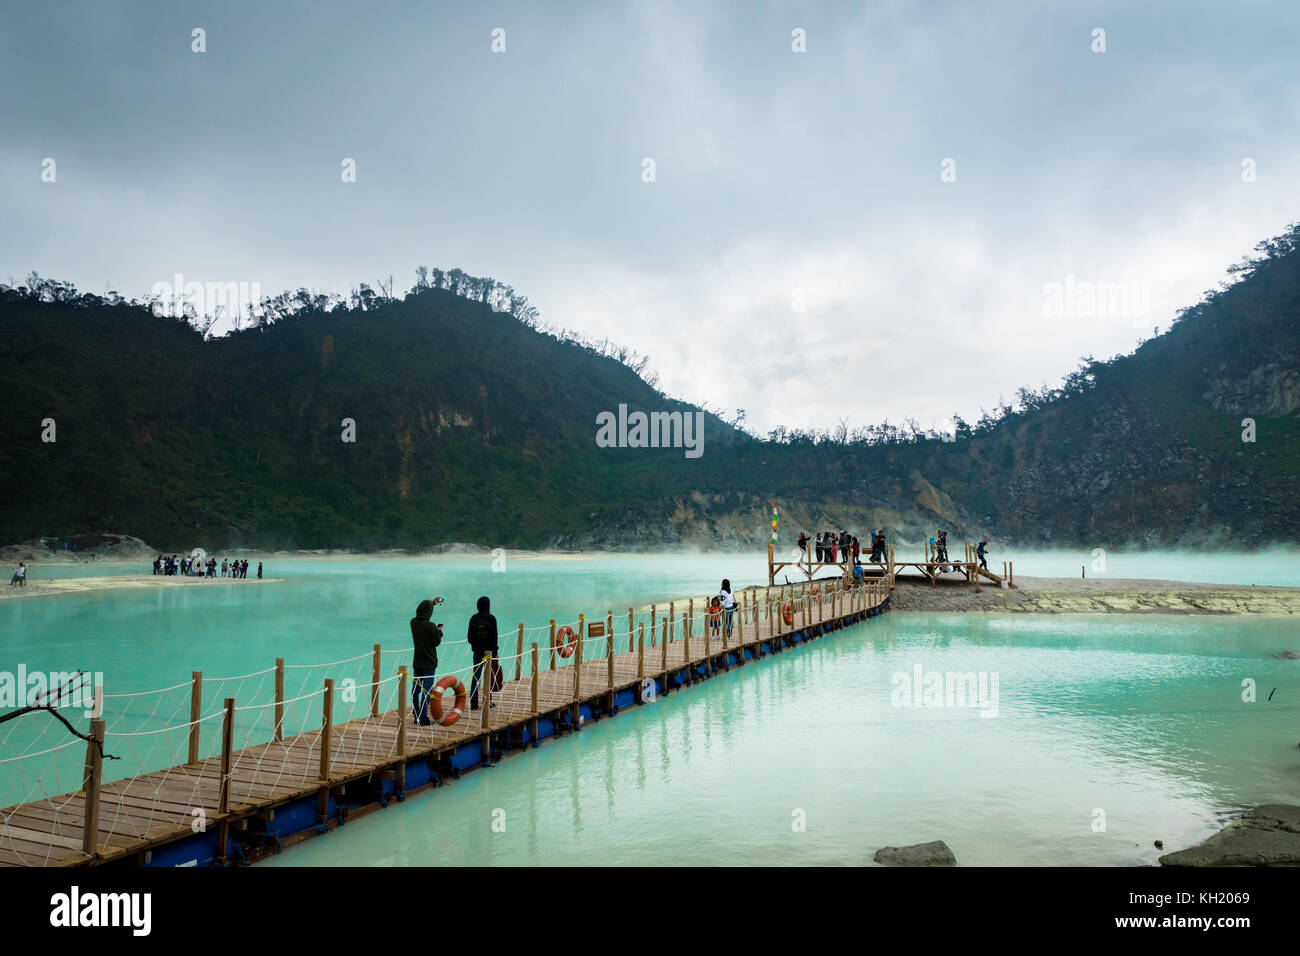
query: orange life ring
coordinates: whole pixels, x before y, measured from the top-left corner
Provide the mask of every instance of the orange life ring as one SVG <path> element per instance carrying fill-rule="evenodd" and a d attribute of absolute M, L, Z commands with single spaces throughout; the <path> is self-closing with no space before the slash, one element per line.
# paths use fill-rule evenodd
<path fill-rule="evenodd" d="M 557 650 L 560 656 L 564 658 L 568 658 L 572 656 L 576 647 L 576 637 L 573 628 L 565 624 L 557 630 L 555 637 Z"/>
<path fill-rule="evenodd" d="M 792 626 L 794 621 L 794 616 L 792 604 L 789 602 L 785 602 L 782 606 L 781 612 L 784 623 L 788 626 Z"/>
<path fill-rule="evenodd" d="M 449 726 L 457 722 L 467 708 L 467 696 L 466 689 L 462 681 L 453 675 L 447 675 L 438 681 L 435 685 L 434 691 L 430 696 L 429 704 L 433 719 L 442 726 Z M 454 694 L 455 702 L 453 707 L 444 718 L 443 709 L 443 693 L 450 688 Z"/>

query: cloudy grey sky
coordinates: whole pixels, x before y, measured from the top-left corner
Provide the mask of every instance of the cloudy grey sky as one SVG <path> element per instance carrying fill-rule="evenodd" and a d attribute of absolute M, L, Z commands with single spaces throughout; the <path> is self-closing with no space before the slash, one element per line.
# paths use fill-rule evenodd
<path fill-rule="evenodd" d="M 756 429 L 915 419 L 943 426 L 955 410 L 971 418 L 1023 384 L 1056 383 L 1083 355 L 1125 352 L 1222 278 L 1226 266 L 1300 216 L 1300 3 L 1278 2 L 1097 2 L 639 3 L 47 2 L 4 1 L 0 8 L 0 277 L 39 273 L 140 298 L 178 272 L 195 281 L 257 281 L 266 294 L 301 286 L 333 292 L 392 273 L 405 289 L 419 263 L 494 276 L 532 298 L 547 322 L 648 353 L 666 391 L 725 410 L 744 408 Z M 1126 309 L 1087 306 L 1088 290 L 1131 295 Z M 357 160 L 357 182 L 340 181 L 343 158 Z M 191 52 L 193 28 L 206 30 L 206 53 Z M 41 182 L 43 159 L 56 160 L 57 182 Z M 1073 289 L 1066 308 L 1053 308 L 1052 289 Z M 505 53 L 491 51 L 493 29 L 505 29 Z M 655 182 L 642 181 L 644 159 L 655 160 Z M 792 51 L 793 31 L 804 30 L 806 52 Z"/>

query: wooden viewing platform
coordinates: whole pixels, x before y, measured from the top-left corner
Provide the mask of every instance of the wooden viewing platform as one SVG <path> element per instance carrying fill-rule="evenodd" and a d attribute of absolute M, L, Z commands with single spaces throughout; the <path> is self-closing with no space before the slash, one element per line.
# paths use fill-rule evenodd
<path fill-rule="evenodd" d="M 612 611 L 601 621 L 578 620 L 573 656 L 566 662 L 555 639 L 556 622 L 550 621 L 548 647 L 524 646 L 525 627 L 519 624 L 515 656 L 501 656 L 507 680 L 493 693 L 485 680 L 479 692 L 492 705 L 469 711 L 451 726 L 417 726 L 411 718 L 409 677 L 403 663 L 391 677 L 381 677 L 383 653 L 410 656 L 409 648 L 386 652 L 373 645 L 371 682 L 351 689 L 369 693 L 369 714 L 335 724 L 336 680 L 328 677 L 321 688 L 294 700 L 285 700 L 283 659 L 276 661 L 275 700 L 238 707 L 233 697 L 208 716 L 201 716 L 202 675 L 193 674 L 189 722 L 161 731 L 117 734 L 106 731 L 104 719 L 91 720 L 82 789 L 0 809 L 0 866 L 225 863 L 253 860 L 406 797 L 544 740 L 577 731 L 586 723 L 784 649 L 887 611 L 890 591 L 885 580 L 854 583 L 841 577 L 738 592 L 731 637 L 710 633 L 709 617 L 691 601 L 652 606 L 647 621 L 628 611 L 626 631 L 616 634 Z M 171 732 L 187 735 L 188 762 L 110 782 L 101 782 L 103 758 L 142 737 Z M 320 725 L 296 734 L 284 734 L 285 707 L 315 701 Z M 236 725 L 274 713 L 263 742 L 236 749 Z M 220 720 L 220 751 L 200 758 L 201 724 Z M 781 610 L 788 605 L 794 620 L 786 624 Z M 468 688 L 470 667 L 457 672 Z"/>
<path fill-rule="evenodd" d="M 942 573 L 959 573 L 965 583 L 974 584 L 986 579 L 999 586 L 1015 588 L 1012 564 L 1003 561 L 1003 571 L 1001 575 L 980 566 L 976 556 L 975 544 L 964 543 L 965 555 L 963 560 L 937 560 L 928 542 L 925 543 L 925 558 L 919 561 L 896 561 L 893 543 L 885 543 L 885 560 L 881 561 L 859 558 L 857 566 L 862 568 L 864 579 L 883 580 L 892 590 L 897 576 L 910 568 L 936 586 Z M 793 560 L 776 561 L 774 546 L 768 546 L 768 570 L 769 586 L 776 585 L 776 574 L 786 568 L 793 568 L 808 581 L 814 580 L 818 574 L 825 572 L 836 573 L 849 582 L 853 577 L 854 562 L 849 558 L 836 562 L 814 560 L 811 544 L 807 544 L 804 557 Z"/>

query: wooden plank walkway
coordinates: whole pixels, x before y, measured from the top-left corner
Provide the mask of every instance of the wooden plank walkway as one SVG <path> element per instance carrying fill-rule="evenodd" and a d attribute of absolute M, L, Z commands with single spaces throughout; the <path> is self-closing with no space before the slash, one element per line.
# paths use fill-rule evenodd
<path fill-rule="evenodd" d="M 542 718 L 560 718 L 576 725 L 579 706 L 587 704 L 595 714 L 612 713 L 613 695 L 631 688 L 638 704 L 653 680 L 667 694 L 671 675 L 702 666 L 713 672 L 744 647 L 751 650 L 754 659 L 789 645 L 795 632 L 845 626 L 887 609 L 889 592 L 883 583 L 846 587 L 838 578 L 785 587 L 757 588 L 737 596 L 743 602 L 733 618 L 733 636 L 689 633 L 683 613 L 669 625 L 666 618 L 656 621 L 657 636 L 641 630 L 635 645 L 630 633 L 586 639 L 587 657 L 579 668 L 560 660 L 554 670 L 545 663 L 489 695 L 492 706 L 470 711 L 451 726 L 417 726 L 404 699 L 393 710 L 325 727 L 236 750 L 228 742 L 221 755 L 97 786 L 91 798 L 98 801 L 94 856 L 84 852 L 88 794 L 84 790 L 0 810 L 0 866 L 83 865 L 141 858 L 148 850 L 192 836 L 199 816 L 208 829 L 235 827 L 257 815 L 264 819 L 278 806 L 315 795 L 323 808 L 331 792 L 354 781 L 402 773 L 411 761 L 436 759 L 476 740 L 490 760 L 495 743 L 511 748 L 512 736 Z M 792 606 L 793 624 L 783 623 L 780 610 L 787 600 Z M 708 628 L 706 615 L 698 612 L 691 627 Z M 590 658 L 593 645 L 613 652 Z M 329 748 L 322 773 L 322 744 Z"/>

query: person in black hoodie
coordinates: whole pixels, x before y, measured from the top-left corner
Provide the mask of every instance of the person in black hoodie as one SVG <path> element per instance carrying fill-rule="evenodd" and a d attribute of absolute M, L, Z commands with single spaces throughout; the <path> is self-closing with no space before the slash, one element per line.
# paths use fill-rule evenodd
<path fill-rule="evenodd" d="M 417 608 L 416 615 L 410 622 L 414 650 L 412 662 L 412 705 L 416 724 L 428 725 L 432 722 L 429 715 L 429 699 L 434 691 L 435 683 L 434 677 L 437 665 L 437 651 L 442 635 L 442 625 L 430 621 L 434 607 L 443 601 L 440 596 L 434 599 L 421 601 Z"/>
<path fill-rule="evenodd" d="M 470 709 L 478 709 L 478 691 L 480 680 L 484 675 L 484 667 L 480 665 L 490 653 L 495 665 L 498 655 L 498 633 L 496 617 L 490 613 L 490 600 L 486 595 L 478 599 L 477 606 L 478 612 L 470 618 L 467 637 L 471 647 L 475 666 L 471 684 L 470 701 Z M 490 680 L 492 675 L 486 675 Z"/>

